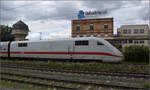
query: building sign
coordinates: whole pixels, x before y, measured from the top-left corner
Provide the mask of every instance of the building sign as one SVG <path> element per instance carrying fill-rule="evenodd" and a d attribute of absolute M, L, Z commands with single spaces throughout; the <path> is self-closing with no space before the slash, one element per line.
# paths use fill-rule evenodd
<path fill-rule="evenodd" d="M 85 15 L 96 15 L 107 14 L 107 10 L 102 10 L 104 11 L 85 11 Z"/>
<path fill-rule="evenodd" d="M 84 16 L 92 15 L 96 15 L 107 14 L 107 10 L 100 11 L 96 10 L 98 11 L 85 11 L 85 14 L 83 10 L 80 10 L 78 14 L 78 19 L 81 19 L 86 17 Z"/>
<path fill-rule="evenodd" d="M 81 9 L 78 14 L 78 19 L 80 19 L 85 18 L 84 13 L 83 9 L 82 11 Z"/>

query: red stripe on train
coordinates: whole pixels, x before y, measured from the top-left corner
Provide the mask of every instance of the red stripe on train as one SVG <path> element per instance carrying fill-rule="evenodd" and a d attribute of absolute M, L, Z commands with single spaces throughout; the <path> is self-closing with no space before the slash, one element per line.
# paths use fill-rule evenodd
<path fill-rule="evenodd" d="M 112 56 L 120 58 L 123 58 L 123 56 L 120 56 L 108 53 L 98 52 L 9 52 L 12 54 L 71 54 L 84 55 L 99 55 Z M 2 54 L 7 54 L 7 52 L 0 52 Z"/>

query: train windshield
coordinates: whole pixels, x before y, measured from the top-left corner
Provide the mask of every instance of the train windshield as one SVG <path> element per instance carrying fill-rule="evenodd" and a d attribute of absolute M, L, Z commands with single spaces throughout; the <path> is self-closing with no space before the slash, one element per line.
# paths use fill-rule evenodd
<path fill-rule="evenodd" d="M 98 41 L 97 40 L 97 45 L 104 45 L 102 42 Z"/>

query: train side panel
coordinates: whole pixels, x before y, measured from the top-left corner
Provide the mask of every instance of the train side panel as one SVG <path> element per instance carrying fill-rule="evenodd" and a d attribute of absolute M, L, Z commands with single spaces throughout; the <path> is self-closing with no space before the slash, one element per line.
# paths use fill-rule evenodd
<path fill-rule="evenodd" d="M 110 44 L 108 45 L 109 44 L 103 41 L 105 40 L 95 39 L 90 39 L 92 40 L 87 40 L 89 41 L 89 45 L 85 45 L 77 46 L 79 45 L 75 46 L 75 52 L 80 52 L 82 53 L 83 51 L 83 54 L 76 54 L 74 55 L 74 59 L 85 59 L 96 60 L 100 60 L 104 62 L 118 62 L 122 60 L 122 57 L 119 56 L 122 56 L 120 52 L 111 45 Z M 85 51 L 85 55 L 84 53 Z"/>
<path fill-rule="evenodd" d="M 75 45 L 75 52 L 74 50 L 75 53 L 78 52 L 82 54 L 77 54 L 73 55 L 73 59 L 86 59 L 90 60 L 88 59 L 95 60 L 102 60 L 103 59 L 101 55 L 94 55 L 94 54 L 96 51 L 94 50 L 97 50 L 98 53 L 99 51 L 104 52 L 104 50 L 103 49 L 99 50 L 98 50 L 96 45 L 95 40 L 88 40 L 88 45 Z M 81 40 L 75 40 L 78 41 L 83 41 Z"/>
<path fill-rule="evenodd" d="M 84 53 L 82 54 L 77 54 L 73 55 L 73 59 L 86 59 L 90 60 L 88 59 L 93 60 L 100 60 L 104 62 L 104 61 L 109 62 L 109 61 L 113 61 L 114 57 L 113 56 L 109 56 L 110 53 L 111 55 L 112 51 L 104 44 L 102 43 L 104 42 L 99 41 L 101 43 L 99 46 L 98 44 L 98 40 L 87 40 L 89 41 L 89 45 L 85 45 L 77 46 L 79 45 L 75 46 L 75 54 L 77 52 Z"/>
<path fill-rule="evenodd" d="M 117 62 L 122 59 L 119 57 L 121 56 L 120 52 L 113 47 L 113 46 L 106 42 L 102 39 L 96 38 L 80 38 L 78 39 L 63 40 L 49 41 L 15 41 L 11 43 L 10 51 L 11 57 L 32 58 L 39 58 L 62 59 L 80 59 L 97 60 L 101 60 L 104 62 Z M 87 44 L 83 45 L 78 45 L 83 41 L 85 44 L 85 41 L 88 42 L 88 46 Z M 98 42 L 100 43 L 102 44 L 98 44 Z"/>
<path fill-rule="evenodd" d="M 0 42 L 0 57 L 8 57 L 8 43 L 10 42 Z"/>
<path fill-rule="evenodd" d="M 50 42 L 27 42 L 27 47 L 18 47 L 18 44 L 20 43 L 12 43 L 11 52 L 19 52 L 17 53 L 11 54 L 11 57 L 20 57 L 35 58 L 56 58 L 69 59 L 70 57 L 69 53 L 68 55 L 69 51 L 69 47 L 68 49 L 69 45 L 71 48 L 72 44 L 70 42 L 66 41 L 59 42 L 57 41 L 52 41 Z M 21 42 L 24 43 L 26 42 Z"/>

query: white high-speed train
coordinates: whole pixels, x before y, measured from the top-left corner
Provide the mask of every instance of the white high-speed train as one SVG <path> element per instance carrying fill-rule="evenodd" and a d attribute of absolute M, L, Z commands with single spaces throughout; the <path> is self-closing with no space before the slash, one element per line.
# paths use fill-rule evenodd
<path fill-rule="evenodd" d="M 0 57 L 17 58 L 42 58 L 44 60 L 43 58 L 47 59 L 60 59 L 60 60 L 64 59 L 86 60 L 100 60 L 104 62 L 118 62 L 122 61 L 124 57 L 122 53 L 109 43 L 106 41 L 100 38 L 92 37 L 84 37 L 82 38 L 74 38 L 58 40 L 49 40 L 31 41 L 19 41 L 5 42 L 1 42 L 0 45 Z"/>

